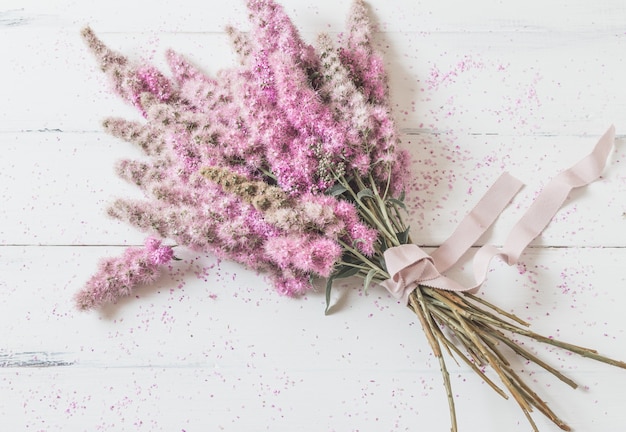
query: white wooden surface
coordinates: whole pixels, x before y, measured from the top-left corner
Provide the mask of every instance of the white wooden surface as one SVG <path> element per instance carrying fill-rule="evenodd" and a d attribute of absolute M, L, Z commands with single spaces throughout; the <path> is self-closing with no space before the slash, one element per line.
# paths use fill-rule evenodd
<path fill-rule="evenodd" d="M 337 288 L 335 314 L 324 316 L 323 290 L 300 299 L 280 298 L 260 277 L 234 264 L 188 253 L 154 287 L 139 289 L 136 297 L 96 313 L 77 313 L 70 299 L 92 273 L 99 258 L 116 254 L 126 245 L 140 243 L 144 236 L 104 216 L 105 203 L 114 197 L 139 193 L 113 176 L 114 159 L 138 154 L 133 148 L 100 132 L 100 119 L 109 115 L 138 116 L 108 92 L 106 84 L 79 38 L 79 29 L 88 23 L 111 46 L 136 58 L 147 57 L 162 66 L 165 48 L 176 48 L 212 73 L 234 61 L 222 27 L 230 23 L 246 26 L 243 5 L 221 1 L 154 1 L 2 0 L 0 7 L 0 324 L 0 423 L 2 431 L 449 431 L 447 407 L 438 367 L 413 316 L 382 291 L 374 288 L 366 296 L 355 283 Z M 371 0 L 372 14 L 379 26 L 377 37 L 390 71 L 397 120 L 406 146 L 415 155 L 409 221 L 420 244 L 435 245 L 442 241 L 501 171 L 509 170 L 529 184 L 484 241 L 498 243 L 538 190 L 552 176 L 584 155 L 612 122 L 620 135 L 626 133 L 626 9 L 622 0 L 530 0 L 522 2 L 427 0 Z M 626 217 L 626 140 L 620 138 L 603 179 L 575 193 L 541 238 L 535 241 L 515 269 L 496 263 L 481 294 L 531 321 L 534 329 L 626 360 Z M 623 390 L 626 386 L 626 372 L 539 346 L 532 349 L 582 383 L 576 392 L 520 361 L 517 366 L 577 432 L 624 430 Z M 467 368 L 450 364 L 462 431 L 526 431 L 530 429 L 514 402 L 501 400 Z M 350 1 L 282 2 L 309 41 L 320 31 L 341 32 Z M 544 432 L 558 430 L 538 415 L 536 419 Z"/>

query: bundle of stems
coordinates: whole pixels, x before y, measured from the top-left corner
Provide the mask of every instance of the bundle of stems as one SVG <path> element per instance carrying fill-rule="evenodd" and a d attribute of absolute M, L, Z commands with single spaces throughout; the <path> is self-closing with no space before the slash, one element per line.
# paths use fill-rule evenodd
<path fill-rule="evenodd" d="M 453 359 L 459 358 L 475 372 L 494 390 L 505 399 L 509 399 L 509 394 L 517 402 L 534 431 L 538 432 L 538 428 L 530 414 L 535 408 L 563 430 L 570 431 L 570 427 L 550 409 L 548 405 L 523 379 L 508 360 L 504 350 L 506 348 L 522 358 L 541 367 L 571 387 L 577 388 L 577 383 L 518 343 L 516 337 L 521 336 L 571 352 L 604 363 L 626 369 L 626 362 L 615 360 L 599 354 L 596 350 L 575 345 L 535 333 L 529 329 L 529 323 L 474 294 L 441 290 L 418 284 L 409 296 L 407 306 L 415 313 L 435 356 L 438 360 L 448 401 L 452 431 L 457 432 L 456 412 L 451 382 L 444 355 L 446 353 Z M 408 230 L 402 218 L 400 209 L 404 209 L 403 199 L 389 198 L 387 190 L 379 191 L 373 178 L 366 182 L 356 176 L 357 180 L 340 179 L 343 197 L 354 202 L 364 220 L 379 231 L 380 237 L 373 257 L 365 257 L 354 248 L 344 244 L 346 252 L 334 276 L 341 277 L 354 275 L 364 280 L 365 290 L 371 283 L 382 282 L 390 277 L 382 254 L 388 248 L 412 242 Z M 501 386 L 495 383 L 485 372 L 488 368 L 492 369 L 499 379 Z M 331 277 L 327 286 L 327 305 L 330 298 Z"/>
<path fill-rule="evenodd" d="M 401 148 L 392 115 L 390 95 L 384 64 L 373 43 L 373 31 L 364 0 L 355 0 L 348 22 L 348 30 L 336 46 L 329 35 L 319 35 L 316 48 L 304 42 L 284 10 L 273 0 L 246 0 L 253 29 L 248 33 L 229 28 L 230 33 L 240 64 L 210 78 L 173 50 L 167 54 L 173 77 L 169 78 L 152 65 L 134 62 L 110 49 L 88 28 L 83 31 L 84 38 L 113 84 L 114 91 L 142 113 L 146 123 L 110 117 L 104 127 L 113 135 L 141 146 L 149 160 L 124 160 L 117 164 L 117 174 L 143 190 L 146 200 L 118 199 L 109 207 L 108 214 L 150 234 L 144 249 L 130 248 L 123 256 L 105 260 L 76 298 L 79 309 L 95 308 L 130 294 L 135 286 L 156 280 L 159 268 L 173 259 L 172 249 L 160 242 L 166 239 L 199 252 L 209 252 L 267 273 L 279 293 L 296 296 L 312 289 L 311 278 L 327 278 L 327 311 L 334 279 L 355 275 L 364 279 L 364 287 L 390 279 L 384 255 L 388 249 L 413 242 L 402 217 L 404 180 L 409 176 L 409 153 Z M 549 371 L 574 388 L 576 384 L 517 343 L 514 338 L 520 335 L 626 369 L 626 364 L 603 357 L 595 351 L 546 338 L 527 329 L 529 324 L 469 293 L 443 291 L 416 285 L 407 302 L 418 318 L 440 364 L 449 404 L 453 431 L 457 430 L 451 385 L 443 354 L 460 357 L 502 396 L 507 394 L 482 372 L 481 367 L 490 366 L 537 431 L 529 412 L 535 407 L 564 430 L 569 429 L 518 376 L 501 349 L 506 348 Z"/>

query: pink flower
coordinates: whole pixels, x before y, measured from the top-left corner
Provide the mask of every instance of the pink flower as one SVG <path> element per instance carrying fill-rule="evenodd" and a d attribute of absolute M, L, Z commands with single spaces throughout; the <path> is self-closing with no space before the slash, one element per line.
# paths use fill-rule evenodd
<path fill-rule="evenodd" d="M 88 45 L 97 57 L 104 72 L 109 75 L 115 92 L 138 108 L 145 116 L 145 111 L 142 106 L 141 99 L 143 93 L 151 93 L 158 101 L 167 101 L 175 99 L 175 93 L 170 82 L 162 73 L 152 66 L 148 65 L 136 66 L 130 63 L 126 57 L 119 54 L 110 49 L 97 38 L 91 29 L 87 28 L 83 30 L 82 34 Z"/>
<path fill-rule="evenodd" d="M 121 298 L 129 295 L 137 285 L 153 283 L 159 276 L 159 266 L 168 263 L 173 257 L 173 251 L 171 247 L 161 246 L 161 240 L 151 237 L 146 240 L 145 248 L 127 248 L 120 257 L 108 258 L 101 261 L 97 272 L 89 279 L 84 288 L 75 295 L 76 304 L 79 309 L 84 310 L 95 308 L 107 303 L 115 303 Z"/>
<path fill-rule="evenodd" d="M 348 23 L 349 30 L 347 40 L 341 51 L 341 59 L 351 72 L 353 79 L 361 87 L 366 98 L 375 103 L 386 103 L 388 96 L 388 88 L 386 75 L 381 57 L 375 52 L 371 39 L 372 31 L 365 2 L 361 0 L 356 0 L 353 4 Z"/>
<path fill-rule="evenodd" d="M 154 252 L 155 251 L 161 247 L 161 240 L 151 236 L 147 238 L 145 242 L 145 246 L 146 250 L 150 252 Z"/>
<path fill-rule="evenodd" d="M 293 268 L 306 273 L 312 273 L 318 276 L 327 277 L 331 274 L 335 264 L 341 256 L 342 251 L 340 246 L 334 241 L 318 235 L 308 234 L 303 235 L 291 235 L 284 237 L 277 237 L 269 239 L 265 244 L 265 250 L 271 260 L 282 269 Z"/>
<path fill-rule="evenodd" d="M 149 254 L 149 258 L 152 263 L 156 265 L 162 265 L 167 263 L 172 260 L 173 256 L 173 248 L 165 246 L 166 247 L 160 247 Z"/>
<path fill-rule="evenodd" d="M 276 271 L 270 272 L 272 282 L 276 289 L 280 294 L 292 297 L 303 294 L 310 290 L 312 287 L 309 276 L 302 272 L 288 270 L 283 271 Z"/>
<path fill-rule="evenodd" d="M 172 87 L 169 81 L 162 73 L 152 66 L 144 65 L 137 70 L 136 74 L 141 84 L 141 90 L 152 94 L 161 102 L 169 100 L 173 95 Z"/>
<path fill-rule="evenodd" d="M 387 101 L 386 79 L 382 61 L 372 46 L 370 25 L 364 3 L 358 0 L 352 10 L 348 35 L 341 47 L 336 49 L 329 36 L 320 37 L 318 51 L 303 41 L 282 7 L 272 0 L 247 0 L 252 26 L 249 35 L 230 28 L 229 32 L 242 61 L 235 67 L 218 72 L 215 77 L 209 77 L 178 54 L 168 50 L 167 58 L 173 78 L 169 79 L 152 65 L 133 62 L 105 46 L 88 28 L 82 33 L 119 96 L 136 106 L 146 118 L 144 123 L 115 119 L 106 120 L 105 127 L 111 134 L 139 145 L 148 157 L 141 160 L 123 160 L 116 165 L 118 175 L 140 188 L 145 200 L 118 199 L 109 207 L 108 214 L 156 237 L 148 237 L 144 248 L 129 248 L 122 257 L 107 259 L 77 298 L 80 308 L 90 308 L 129 294 L 136 285 L 156 279 L 158 268 L 174 259 L 172 247 L 163 245 L 157 237 L 170 239 L 192 250 L 231 259 L 253 269 L 269 272 L 278 292 L 292 296 L 310 289 L 310 276 L 329 277 L 344 255 L 356 249 L 362 254 L 372 255 L 378 245 L 378 233 L 362 220 L 347 191 L 337 196 L 325 195 L 342 177 L 343 184 L 361 185 L 371 179 L 383 190 L 400 191 L 406 174 L 407 155 L 399 150 L 396 130 Z M 220 167 L 250 182 L 244 194 L 236 195 L 200 175 L 203 167 Z M 259 181 L 282 191 L 256 201 L 243 199 L 259 190 Z M 258 205 L 280 195 L 285 205 Z"/>
<path fill-rule="evenodd" d="M 162 246 L 162 242 L 158 239 L 154 237 L 147 237 L 145 244 L 145 248 L 148 254 L 148 257 L 151 263 L 155 265 L 162 265 L 167 263 L 171 261 L 174 257 L 173 248 L 169 246 Z"/>

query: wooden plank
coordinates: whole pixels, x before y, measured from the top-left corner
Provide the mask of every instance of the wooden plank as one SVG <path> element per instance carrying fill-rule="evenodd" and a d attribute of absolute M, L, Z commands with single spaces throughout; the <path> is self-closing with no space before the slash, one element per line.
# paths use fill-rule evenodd
<path fill-rule="evenodd" d="M 0 402 L 4 426 L 14 430 L 37 426 L 49 431 L 70 427 L 81 430 L 136 430 L 139 421 L 152 430 L 192 429 L 209 425 L 240 430 L 278 429 L 305 430 L 313 420 L 325 430 L 363 430 L 374 424 L 403 430 L 420 421 L 431 430 L 448 430 L 447 408 L 437 365 L 416 322 L 408 311 L 375 287 L 366 295 L 353 283 L 335 291 L 333 301 L 340 303 L 333 314 L 324 317 L 322 291 L 296 300 L 278 296 L 258 276 L 231 263 L 218 263 L 209 257 L 194 261 L 187 255 L 153 287 L 138 290 L 137 297 L 99 312 L 84 314 L 72 310 L 71 297 L 92 270 L 99 256 L 119 253 L 120 248 L 72 247 L 1 247 L 0 252 L 0 322 L 5 334 L 0 360 L 0 394 L 12 394 Z M 624 249 L 533 249 L 523 257 L 524 266 L 517 269 L 496 264 L 482 295 L 529 320 L 536 331 L 581 344 L 591 345 L 608 355 L 625 358 L 624 289 Z M 610 429 L 623 418 L 621 387 L 626 384 L 626 372 L 530 343 L 535 352 L 581 383 L 584 391 L 574 391 L 521 361 L 514 364 L 557 410 L 579 430 Z M 513 402 L 501 400 L 467 370 L 449 361 L 461 422 L 465 430 L 529 430 Z M 539 418 L 542 431 L 556 430 Z"/>
<path fill-rule="evenodd" d="M 135 296 L 99 312 L 83 313 L 74 310 L 72 298 L 95 270 L 99 258 L 121 254 L 122 247 L 1 247 L 0 324 L 4 330 L 3 362 L 10 366 L 18 366 L 20 361 L 32 363 L 37 356 L 28 353 L 50 353 L 53 360 L 88 367 L 123 367 L 203 365 L 215 361 L 241 366 L 256 355 L 280 353 L 280 364 L 297 363 L 312 368 L 372 367 L 355 358 L 369 358 L 369 351 L 382 350 L 372 363 L 383 363 L 392 368 L 384 353 L 400 357 L 413 356 L 417 365 L 430 357 L 414 317 L 380 288 L 373 288 L 369 294 L 363 293 L 356 282 L 338 286 L 333 295 L 334 313 L 324 318 L 324 293 L 321 289 L 300 299 L 278 296 L 262 277 L 232 262 L 222 262 L 181 250 L 176 253 L 184 260 L 173 265 L 154 286 L 139 288 Z M 624 314 L 620 313 L 625 290 L 620 289 L 626 279 L 622 266 L 625 252 L 623 248 L 533 248 L 524 254 L 519 265 L 511 268 L 496 260 L 481 295 L 528 320 L 537 331 L 597 348 L 614 356 L 626 357 L 625 345 L 617 342 L 625 337 Z M 451 273 L 462 282 L 470 278 L 468 268 Z M 586 369 L 597 365 L 574 363 Z M 540 348 L 547 355 L 556 350 Z M 348 356 L 338 364 L 334 364 L 343 356 Z"/>
<path fill-rule="evenodd" d="M 139 116 L 113 96 L 78 36 L 81 27 L 90 23 L 109 45 L 136 59 L 147 57 L 162 68 L 165 48 L 174 47 L 210 73 L 234 63 L 223 27 L 230 22 L 247 28 L 244 3 L 152 1 L 149 7 L 121 0 L 93 3 L 72 1 L 4 0 L 0 6 L 0 54 L 3 69 L 0 93 L 0 324 L 3 329 L 0 351 L 0 422 L 5 430 L 85 431 L 298 430 L 449 430 L 447 407 L 438 366 L 413 315 L 378 287 L 365 294 L 353 280 L 333 289 L 333 314 L 324 317 L 324 287 L 297 300 L 281 297 L 259 276 L 234 264 L 176 249 L 183 261 L 175 263 L 154 286 L 139 288 L 135 297 L 93 313 L 77 313 L 71 298 L 93 272 L 100 257 L 122 253 L 123 244 L 140 244 L 144 235 L 104 217 L 104 207 L 114 196 L 138 196 L 136 190 L 114 177 L 112 166 L 117 157 L 138 157 L 138 151 L 99 132 L 102 116 Z M 508 170 L 529 184 L 481 242 L 500 242 L 546 180 L 584 155 L 611 122 L 621 136 L 602 180 L 574 194 L 553 223 L 513 269 L 496 262 L 480 294 L 527 320 L 541 333 L 597 348 L 603 353 L 626 360 L 623 262 L 626 257 L 624 147 L 626 115 L 624 2 L 572 0 L 510 2 L 370 1 L 377 26 L 376 40 L 388 64 L 395 113 L 405 146 L 413 155 L 409 205 L 413 236 L 421 244 L 438 245 L 501 171 Z M 531 350 L 580 382 L 582 391 L 574 391 L 521 361 L 513 363 L 577 431 L 619 431 L 624 423 L 623 394 L 626 372 L 530 343 Z M 513 402 L 500 399 L 468 369 L 449 362 L 462 431 L 528 431 L 529 427 Z M 342 32 L 350 1 L 281 1 L 307 40 L 314 41 L 317 31 Z M 468 256 L 451 276 L 470 283 Z M 541 432 L 557 429 L 538 417 Z"/>
<path fill-rule="evenodd" d="M 114 170 L 115 161 L 124 158 L 142 158 L 140 151 L 131 145 L 102 133 L 32 133 L 0 134 L 0 150 L 11 157 L 0 158 L 0 198 L 4 204 L 0 209 L 0 244 L 82 245 L 139 244 L 145 236 L 125 224 L 109 219 L 105 213 L 106 206 L 117 197 L 142 197 L 140 190 L 116 177 Z M 418 133 L 403 135 L 403 144 L 412 154 L 411 179 L 407 181 L 408 189 L 406 222 L 412 227 L 413 238 L 421 245 L 438 245 L 450 235 L 464 216 L 502 172 L 509 171 L 528 184 L 494 226 L 494 230 L 483 238 L 479 244 L 487 242 L 501 244 L 516 221 L 528 207 L 538 191 L 557 173 L 573 164 L 591 150 L 599 137 L 471 135 L 457 137 Z M 555 246 L 623 246 L 626 242 L 626 231 L 622 229 L 626 205 L 623 199 L 626 187 L 623 140 L 620 140 L 602 179 L 586 188 L 575 191 L 553 222 L 534 245 Z"/>
<path fill-rule="evenodd" d="M 378 42 L 383 49 L 388 68 L 395 112 L 399 128 L 409 131 L 423 131 L 456 137 L 465 133 L 517 135 L 572 135 L 599 134 L 614 122 L 621 135 L 626 129 L 626 89 L 621 83 L 626 71 L 626 65 L 620 61 L 626 42 L 619 32 L 603 29 L 595 33 L 551 32 L 526 33 L 506 32 L 496 34 L 488 32 L 415 33 L 401 32 L 380 34 Z M 4 74 L 5 86 L 0 114 L 0 131 L 60 130 L 67 131 L 97 131 L 101 117 L 109 115 L 138 116 L 136 112 L 109 93 L 107 83 L 79 38 L 79 26 L 62 28 L 13 28 L 0 30 L 0 39 L 13 42 L 0 44 L 0 54 L 5 61 Z M 102 33 L 105 42 L 136 60 L 147 56 L 162 68 L 166 48 L 176 48 L 209 73 L 235 64 L 226 37 L 220 33 L 185 34 Z"/>
<path fill-rule="evenodd" d="M 392 375 L 380 370 L 330 372 L 317 370 L 306 372 L 294 366 L 286 370 L 256 367 L 252 363 L 248 369 L 187 368 L 181 369 L 148 368 L 138 369 L 112 368 L 67 370 L 33 369 L 18 371 L 0 370 L 0 391 L 11 396 L 0 401 L 0 413 L 3 417 L 3 426 L 10 430 L 43 430 L 53 432 L 69 430 L 154 431 L 232 430 L 251 432 L 262 430 L 338 431 L 353 430 L 412 430 L 416 426 L 435 432 L 449 431 L 449 423 L 444 394 L 440 391 L 438 377 L 419 371 L 406 371 Z M 624 421 L 622 393 L 617 389 L 626 382 L 610 373 L 595 373 L 588 390 L 576 391 L 550 384 L 542 384 L 542 391 L 559 395 L 551 399 L 551 406 L 569 420 L 575 430 L 619 431 L 615 426 Z M 475 378 L 467 373 L 459 373 L 455 392 L 458 396 L 460 426 L 465 430 L 528 432 L 529 427 L 512 402 L 492 395 L 486 385 L 476 385 Z M 557 432 L 556 428 L 537 416 L 537 423 L 542 432 Z M 532 378 L 541 381 L 542 377 L 536 375 Z"/>
<path fill-rule="evenodd" d="M 392 3 L 381 0 L 368 0 L 373 15 L 383 31 L 395 31 L 399 28 L 413 32 L 507 30 L 537 32 L 555 30 L 580 31 L 595 31 L 600 24 L 603 28 L 623 28 L 626 11 L 624 4 L 619 0 L 604 0 L 592 3 L 585 0 L 557 0 L 547 3 L 540 0 L 529 0 L 519 4 L 501 3 L 488 0 L 477 0 L 468 6 L 449 1 L 436 1 L 415 2 L 411 0 L 396 0 Z M 154 0 L 149 6 L 117 0 L 90 4 L 68 0 L 57 0 L 53 3 L 30 0 L 4 0 L 0 10 L 0 26 L 48 26 L 65 27 L 69 25 L 89 23 L 106 31 L 125 32 L 129 31 L 168 32 L 221 32 L 226 24 L 246 25 L 247 12 L 244 0 L 225 4 L 203 3 L 179 5 L 163 0 Z M 323 30 L 342 31 L 351 2 L 347 0 L 340 1 L 324 0 L 309 4 L 303 4 L 297 0 L 284 0 L 280 2 L 297 25 L 307 31 L 318 31 Z"/>
<path fill-rule="evenodd" d="M 27 134 L 0 134 L 0 147 L 4 153 L 12 156 L 0 158 L 0 194 L 4 203 L 0 210 L 0 241 L 4 244 L 115 244 L 140 241 L 142 237 L 129 228 L 108 218 L 105 213 L 105 203 L 117 196 L 139 196 L 138 191 L 134 190 L 114 175 L 114 162 L 121 157 L 138 157 L 139 151 L 129 146 L 124 146 L 107 136 L 100 134 L 31 133 Z"/>

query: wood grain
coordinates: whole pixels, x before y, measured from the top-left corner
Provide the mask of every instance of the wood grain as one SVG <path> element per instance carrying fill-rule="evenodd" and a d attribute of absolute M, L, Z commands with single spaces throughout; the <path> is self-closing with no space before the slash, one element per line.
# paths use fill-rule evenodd
<path fill-rule="evenodd" d="M 223 27 L 233 23 L 247 29 L 244 2 L 191 1 L 105 2 L 6 0 L 0 6 L 0 260 L 0 426 L 7 431 L 293 431 L 449 431 L 447 408 L 438 366 L 412 314 L 377 287 L 366 293 L 351 280 L 333 292 L 334 313 L 325 317 L 323 289 L 296 300 L 280 297 L 260 276 L 237 265 L 179 250 L 181 258 L 152 286 L 139 289 L 136 296 L 99 312 L 81 314 L 73 308 L 72 297 L 94 270 L 99 259 L 119 253 L 125 245 L 140 244 L 144 236 L 104 216 L 107 203 L 118 196 L 138 196 L 139 192 L 113 175 L 116 159 L 140 157 L 138 150 L 100 132 L 104 116 L 140 117 L 108 92 L 107 84 L 80 39 L 79 30 L 89 23 L 109 45 L 137 59 L 147 57 L 163 68 L 165 48 L 173 47 L 211 74 L 234 63 Z M 506 169 L 528 184 L 482 242 L 502 243 L 507 231 L 550 177 L 585 155 L 611 123 L 620 135 L 602 180 L 573 194 L 552 224 L 512 268 L 497 262 L 480 294 L 530 321 L 534 329 L 626 360 L 625 270 L 626 252 L 626 83 L 626 7 L 621 0 L 527 2 L 371 0 L 372 15 L 377 23 L 376 41 L 385 56 L 402 143 L 413 155 L 409 213 L 413 236 L 421 245 L 439 245 L 497 176 Z M 515 364 L 577 432 L 624 430 L 623 391 L 626 373 L 531 343 L 532 350 L 581 383 L 576 392 L 520 361 Z M 514 403 L 500 399 L 467 368 L 450 363 L 462 431 L 530 431 Z M 296 0 L 282 1 L 309 42 L 321 31 L 341 33 L 350 2 L 323 0 L 306 5 Z M 537 417 L 542 432 L 557 428 Z M 469 277 L 459 268 L 457 278 Z"/>

